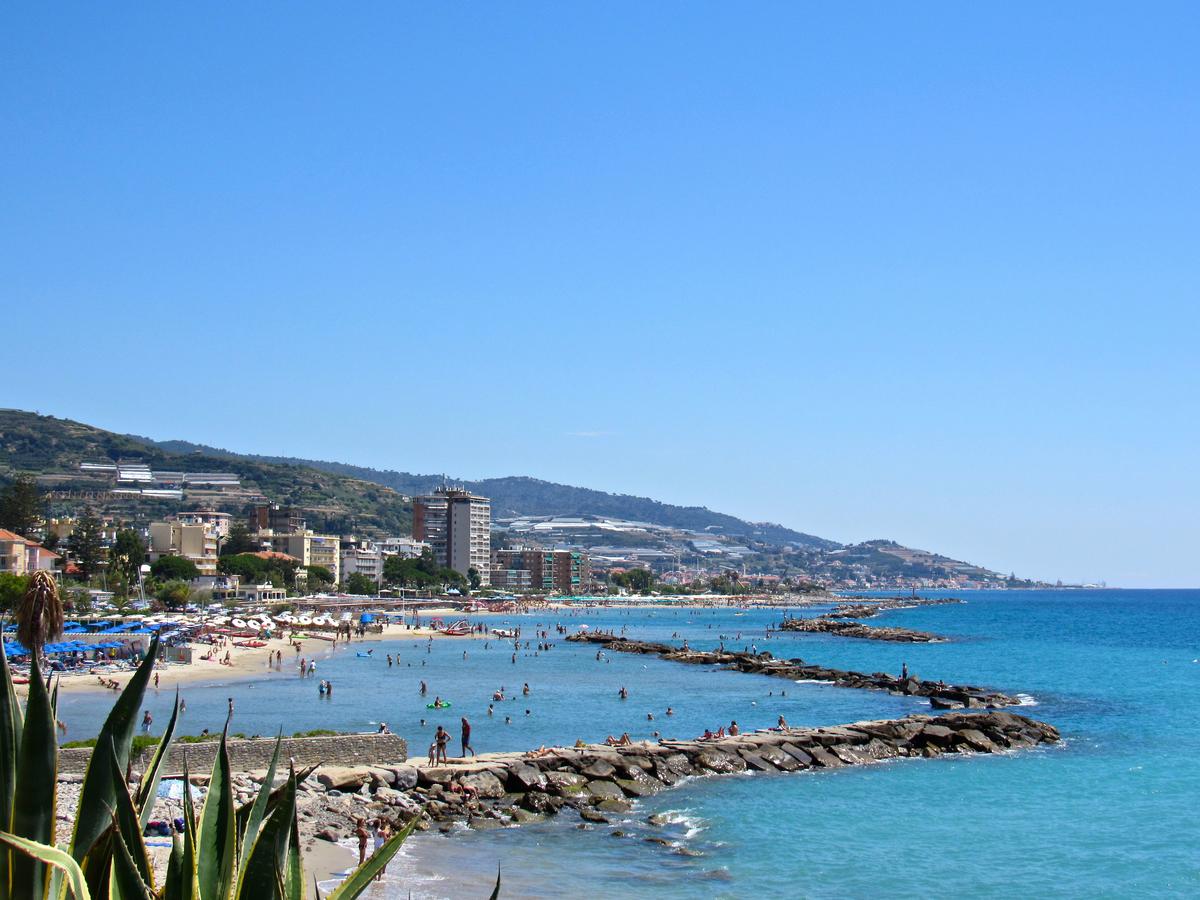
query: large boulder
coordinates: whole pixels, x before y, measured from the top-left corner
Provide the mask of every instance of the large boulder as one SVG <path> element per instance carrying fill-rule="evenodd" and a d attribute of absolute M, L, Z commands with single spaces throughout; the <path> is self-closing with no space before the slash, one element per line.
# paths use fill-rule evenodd
<path fill-rule="evenodd" d="M 634 797 L 643 797 L 652 795 L 662 790 L 664 786 L 662 782 L 648 776 L 627 779 L 616 778 L 615 783 L 620 786 L 627 795 Z"/>
<path fill-rule="evenodd" d="M 413 766 L 406 766 L 392 766 L 393 777 L 392 786 L 399 790 L 410 790 L 416 786 L 418 782 L 418 770 Z"/>
<path fill-rule="evenodd" d="M 949 746 L 953 741 L 955 732 L 947 726 L 930 723 L 925 725 L 920 733 L 921 742 L 926 743 L 933 744 L 943 748 Z"/>
<path fill-rule="evenodd" d="M 777 771 L 776 767 L 765 760 L 762 756 L 755 752 L 747 749 L 739 749 L 739 754 L 745 762 L 748 768 L 758 771 Z"/>
<path fill-rule="evenodd" d="M 813 758 L 809 753 L 793 744 L 789 742 L 781 745 L 779 749 L 786 754 L 794 759 L 800 768 L 813 766 Z"/>
<path fill-rule="evenodd" d="M 516 792 L 522 792 L 532 790 L 545 790 L 548 776 L 539 769 L 524 763 L 517 763 L 510 767 L 508 771 L 507 784 L 508 788 Z"/>
<path fill-rule="evenodd" d="M 616 767 L 609 762 L 601 758 L 597 758 L 593 760 L 582 769 L 582 774 L 590 778 L 595 778 L 604 779 L 612 777 L 616 772 Z"/>
<path fill-rule="evenodd" d="M 318 782 L 328 790 L 335 790 L 345 792 L 356 791 L 371 780 L 370 770 L 365 767 L 343 767 L 331 766 L 321 768 L 317 775 Z"/>
<path fill-rule="evenodd" d="M 816 765 L 824 767 L 833 768 L 840 767 L 844 765 L 843 761 L 824 747 L 818 746 L 814 746 L 808 752 Z"/>
<path fill-rule="evenodd" d="M 538 791 L 531 791 L 525 794 L 520 805 L 529 811 L 542 814 L 553 814 L 563 807 L 563 799 Z"/>
<path fill-rule="evenodd" d="M 587 783 L 587 777 L 573 772 L 557 771 L 549 771 L 545 773 L 548 790 L 561 795 L 573 794 L 582 791 Z"/>
<path fill-rule="evenodd" d="M 723 751 L 714 747 L 706 747 L 698 753 L 695 759 L 695 764 L 710 772 L 721 774 L 727 774 L 746 770 L 746 763 L 740 756 Z"/>
<path fill-rule="evenodd" d="M 586 790 L 591 796 L 599 800 L 608 799 L 624 799 L 625 795 L 621 788 L 614 781 L 602 780 L 598 780 L 588 783 Z"/>
<path fill-rule="evenodd" d="M 480 798 L 496 799 L 505 796 L 505 787 L 494 774 L 487 771 L 480 771 L 462 777 L 460 781 L 464 786 L 473 788 L 477 791 Z"/>

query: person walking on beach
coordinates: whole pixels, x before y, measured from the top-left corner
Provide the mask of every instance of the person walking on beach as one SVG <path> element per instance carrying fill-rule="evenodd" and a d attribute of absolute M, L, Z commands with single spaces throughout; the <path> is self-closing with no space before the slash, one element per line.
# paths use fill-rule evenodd
<path fill-rule="evenodd" d="M 470 744 L 471 729 L 471 725 L 466 717 L 461 717 L 461 735 L 462 751 L 461 755 L 464 759 L 468 753 L 473 757 L 476 755 Z"/>
<path fill-rule="evenodd" d="M 386 819 L 380 818 L 377 823 L 374 840 L 374 850 L 377 854 L 391 836 L 391 827 Z M 383 879 L 386 869 L 386 865 L 380 869 L 374 880 L 379 881 Z"/>
<path fill-rule="evenodd" d="M 449 734 L 440 723 L 437 727 L 435 735 L 436 753 L 436 762 L 447 763 L 448 761 L 447 749 L 449 738 Z"/>
<path fill-rule="evenodd" d="M 365 820 L 361 817 L 357 819 L 355 834 L 358 840 L 359 858 L 359 865 L 361 866 L 365 860 L 368 842 L 371 837 L 366 827 Z"/>

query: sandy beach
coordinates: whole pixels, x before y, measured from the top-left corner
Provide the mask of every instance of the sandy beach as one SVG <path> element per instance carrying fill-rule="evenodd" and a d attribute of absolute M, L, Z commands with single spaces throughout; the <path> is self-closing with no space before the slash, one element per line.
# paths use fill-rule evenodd
<path fill-rule="evenodd" d="M 382 631 L 370 631 L 361 637 L 356 635 L 348 643 L 344 638 L 336 642 L 310 637 L 299 639 L 300 650 L 295 649 L 287 633 L 267 639 L 263 647 L 234 647 L 232 640 L 222 646 L 197 643 L 191 663 L 161 662 L 155 668 L 160 690 L 202 681 L 234 681 L 268 671 L 268 659 L 281 652 L 283 667 L 295 666 L 299 658 L 318 659 L 328 656 L 338 647 L 401 639 L 454 639 L 459 636 L 447 635 L 427 625 L 416 627 L 392 624 L 383 626 Z M 119 690 L 100 684 L 100 677 L 124 687 L 134 673 L 133 669 L 106 671 L 102 669 L 93 675 L 86 672 L 64 674 L 56 679 L 61 692 L 111 692 L 115 697 Z M 449 609 L 422 610 L 421 621 L 426 622 L 438 617 L 447 622 L 465 616 L 460 610 Z M 469 615 L 474 619 L 499 619 L 510 613 L 474 612 Z M 214 650 L 212 659 L 200 659 L 210 648 Z M 28 689 L 23 685 L 16 685 L 18 693 L 22 694 Z M 227 651 L 229 656 L 229 665 L 221 663 Z"/>

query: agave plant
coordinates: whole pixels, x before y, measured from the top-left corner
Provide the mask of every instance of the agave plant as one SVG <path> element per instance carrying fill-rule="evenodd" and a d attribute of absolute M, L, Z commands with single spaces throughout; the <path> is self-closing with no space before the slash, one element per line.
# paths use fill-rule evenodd
<path fill-rule="evenodd" d="M 118 698 L 100 732 L 83 780 L 72 836 L 63 846 L 56 845 L 55 816 L 57 770 L 56 715 L 57 689 L 43 681 L 36 652 L 32 656 L 28 698 L 23 712 L 18 703 L 6 655 L 0 649 L 0 900 L 89 900 L 93 897 L 115 900 L 304 900 L 305 888 L 296 811 L 296 787 L 315 767 L 298 774 L 291 768 L 283 786 L 273 788 L 280 752 L 279 739 L 266 778 L 253 802 L 236 807 L 227 744 L 227 720 L 200 815 L 194 809 L 184 762 L 184 833 L 175 836 L 163 884 L 157 884 L 143 835 L 170 750 L 179 714 L 178 695 L 169 724 L 135 793 L 125 779 L 137 717 L 159 648 L 156 635 L 143 661 Z M 35 617 L 19 624 L 39 648 L 62 619 L 56 584 L 35 577 L 20 613 Z M 416 825 L 415 817 L 339 885 L 325 900 L 348 900 L 361 894 L 397 851 Z"/>

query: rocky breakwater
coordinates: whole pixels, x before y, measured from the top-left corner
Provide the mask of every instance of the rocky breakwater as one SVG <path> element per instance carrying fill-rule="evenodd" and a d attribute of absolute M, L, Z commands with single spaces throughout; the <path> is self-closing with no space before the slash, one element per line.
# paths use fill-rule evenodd
<path fill-rule="evenodd" d="M 622 745 L 583 745 L 517 754 L 488 754 L 435 766 L 324 768 L 304 783 L 299 801 L 303 832 L 329 841 L 350 837 L 356 818 L 389 817 L 404 820 L 418 815 L 421 829 L 448 830 L 458 821 L 478 830 L 540 821 L 565 810 L 573 811 L 586 823 L 605 823 L 610 815 L 627 812 L 635 800 L 662 791 L 687 777 L 738 773 L 790 773 L 872 763 L 890 759 L 1008 751 L 1057 742 L 1060 736 L 1054 727 L 1007 711 L 910 716 L 902 719 L 859 722 L 843 726 L 759 731 L 732 737 Z M 248 797 L 254 785 L 248 780 L 245 786 Z"/>
<path fill-rule="evenodd" d="M 893 642 L 914 643 L 929 643 L 946 642 L 947 638 L 936 634 L 899 627 L 875 626 L 834 618 L 817 617 L 785 619 L 778 628 L 783 631 L 814 633 L 826 633 L 840 636 Z"/>
<path fill-rule="evenodd" d="M 967 602 L 959 598 L 893 598 L 895 599 L 842 604 L 820 617 L 826 619 L 849 618 L 866 618 L 873 617 L 884 611 L 939 605 L 960 604 Z"/>
<path fill-rule="evenodd" d="M 749 673 L 790 679 L 826 682 L 840 687 L 886 691 L 905 695 L 929 697 L 931 705 L 945 709 L 980 709 L 1019 705 L 1020 699 L 999 692 L 971 685 L 954 685 L 939 681 L 921 680 L 911 675 L 907 678 L 886 673 L 869 674 L 808 664 L 800 658 L 776 659 L 768 652 L 753 653 L 722 651 L 698 651 L 674 647 L 664 643 L 627 639 L 610 633 L 588 632 L 568 636 L 567 641 L 600 644 L 607 650 L 659 656 L 664 659 L 690 664 L 718 666 Z"/>

